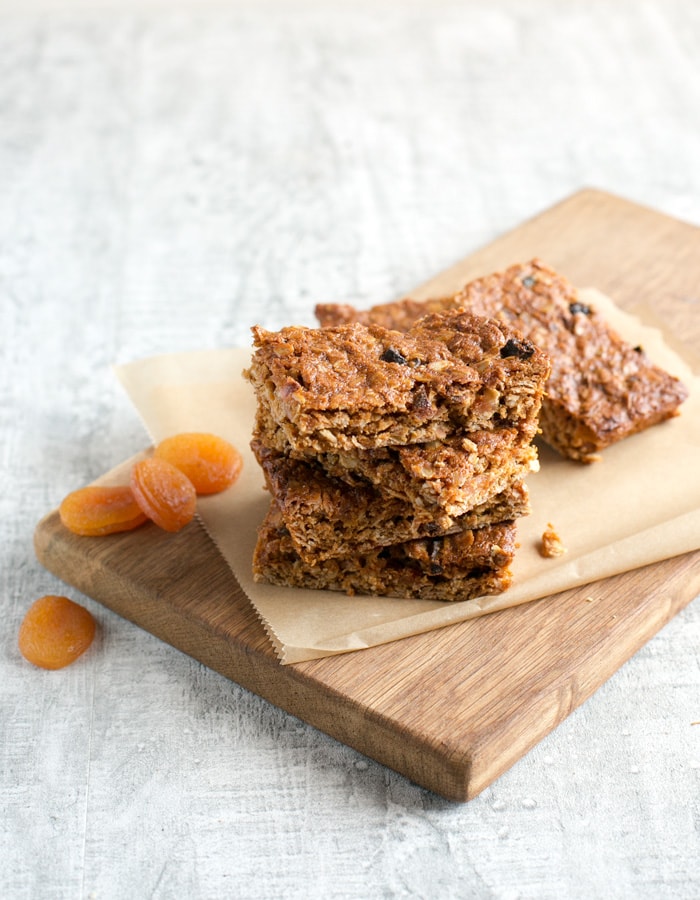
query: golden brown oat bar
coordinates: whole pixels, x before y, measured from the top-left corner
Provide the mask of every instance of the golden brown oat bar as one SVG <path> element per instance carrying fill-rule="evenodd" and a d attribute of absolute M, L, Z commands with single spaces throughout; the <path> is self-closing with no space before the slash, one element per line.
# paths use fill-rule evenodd
<path fill-rule="evenodd" d="M 447 310 L 466 309 L 476 314 L 493 317 L 507 327 L 517 328 L 550 357 L 552 366 L 540 415 L 540 426 L 545 440 L 563 455 L 584 462 L 592 462 L 601 450 L 622 439 L 675 415 L 688 392 L 678 379 L 653 364 L 641 347 L 634 347 L 620 338 L 594 309 L 581 301 L 575 288 L 564 278 L 539 260 L 535 259 L 470 283 L 454 296 L 423 302 L 406 299 L 360 311 L 346 305 L 318 305 L 315 312 L 322 326 L 331 327 L 350 322 L 373 323 L 403 331 L 413 328 L 415 322 L 427 313 L 432 314 Z"/>
<path fill-rule="evenodd" d="M 454 310 L 437 316 L 431 323 L 420 322 L 406 335 L 377 326 L 348 325 L 329 329 L 314 329 L 292 326 L 275 333 L 253 328 L 256 350 L 246 375 L 254 386 L 259 407 L 283 432 L 293 450 L 307 455 L 359 448 L 374 448 L 444 440 L 455 434 L 508 427 L 520 429 L 529 440 L 534 432 L 550 361 L 541 351 L 514 331 L 482 317 Z"/>
<path fill-rule="evenodd" d="M 260 411 L 256 421 L 255 438 L 267 447 L 287 456 L 317 463 L 331 476 L 342 480 L 353 486 L 372 485 L 386 497 L 397 499 L 416 512 L 421 511 L 437 516 L 459 516 L 492 498 L 513 483 L 522 480 L 539 466 L 536 448 L 515 429 L 476 432 L 429 443 L 367 449 L 341 450 L 309 456 L 294 451 L 281 428 L 277 427 Z"/>
<path fill-rule="evenodd" d="M 367 326 L 379 325 L 389 330 L 406 332 L 420 319 L 429 314 L 437 314 L 456 308 L 453 295 L 451 295 L 447 297 L 433 298 L 423 301 L 407 298 L 376 305 L 364 310 L 349 304 L 333 303 L 320 303 L 315 306 L 315 315 L 321 326 L 327 328 L 357 323 Z"/>
<path fill-rule="evenodd" d="M 291 459 L 253 440 L 252 448 L 264 472 L 267 485 L 298 553 L 306 562 L 313 563 L 331 557 L 342 557 L 422 537 L 433 537 L 514 519 L 530 513 L 527 489 L 522 483 L 512 484 L 492 498 L 460 516 L 451 516 L 443 512 L 412 507 L 404 501 L 384 495 L 366 481 L 353 486 L 329 476 L 316 462 Z"/>
<path fill-rule="evenodd" d="M 346 593 L 450 601 L 464 600 L 504 591 L 511 583 L 510 565 L 515 550 L 515 524 L 505 523 L 436 538 L 420 539 L 367 552 L 310 564 L 304 562 L 297 552 L 274 500 L 260 529 L 253 564 L 253 573 L 256 581 L 292 587 L 341 591 Z"/>

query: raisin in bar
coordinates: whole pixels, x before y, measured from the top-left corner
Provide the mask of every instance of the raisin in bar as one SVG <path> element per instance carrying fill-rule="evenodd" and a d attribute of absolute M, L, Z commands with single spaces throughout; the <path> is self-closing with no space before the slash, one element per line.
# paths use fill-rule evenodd
<path fill-rule="evenodd" d="M 528 491 L 522 482 L 512 484 L 488 501 L 459 516 L 409 506 L 404 501 L 384 495 L 367 482 L 350 485 L 339 479 L 331 477 L 314 461 L 293 459 L 277 452 L 254 440 L 251 446 L 265 476 L 266 483 L 297 552 L 306 563 L 314 563 L 332 557 L 343 557 L 366 552 L 381 546 L 401 543 L 421 537 L 434 537 L 518 518 L 530 513 Z"/>
<path fill-rule="evenodd" d="M 594 462 L 603 448 L 673 416 L 687 396 L 687 389 L 678 379 L 654 364 L 641 348 L 625 342 L 593 307 L 582 302 L 573 284 L 537 259 L 471 282 L 454 296 L 422 302 L 406 299 L 359 311 L 348 305 L 321 304 L 316 307 L 316 315 L 323 327 L 338 327 L 343 323 L 356 322 L 404 331 L 415 328 L 415 321 L 452 309 L 465 309 L 478 315 L 494 317 L 506 327 L 515 327 L 549 356 L 553 365 L 539 419 L 544 440 L 563 455 L 582 462 Z"/>
<path fill-rule="evenodd" d="M 355 324 L 326 329 L 291 326 L 273 333 L 256 326 L 253 330 L 256 349 L 246 376 L 252 382 L 259 406 L 284 433 L 293 450 L 309 455 L 358 448 L 374 448 L 444 440 L 455 434 L 511 427 L 521 429 L 524 439 L 530 439 L 537 427 L 537 419 L 550 364 L 545 354 L 513 330 L 488 319 L 457 310 L 435 316 L 429 324 L 420 320 L 408 334 Z"/>
<path fill-rule="evenodd" d="M 509 522 L 436 538 L 420 539 L 371 551 L 309 564 L 300 557 L 285 525 L 279 510 L 273 501 L 267 516 L 259 530 L 253 563 L 253 574 L 256 581 L 292 587 L 338 591 L 347 593 L 447 601 L 459 601 L 504 591 L 512 583 L 510 567 L 515 549 L 515 526 Z"/>

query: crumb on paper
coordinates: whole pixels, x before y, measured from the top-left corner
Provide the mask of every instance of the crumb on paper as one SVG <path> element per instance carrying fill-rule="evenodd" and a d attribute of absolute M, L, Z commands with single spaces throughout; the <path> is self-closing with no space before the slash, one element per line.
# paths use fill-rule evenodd
<path fill-rule="evenodd" d="M 564 545 L 560 537 L 551 523 L 548 523 L 547 527 L 542 535 L 540 548 L 539 549 L 540 555 L 546 558 L 555 558 L 562 555 L 568 551 Z"/>
<path fill-rule="evenodd" d="M 591 596 L 586 596 L 584 599 L 586 603 L 591 603 L 595 602 L 594 598 Z"/>

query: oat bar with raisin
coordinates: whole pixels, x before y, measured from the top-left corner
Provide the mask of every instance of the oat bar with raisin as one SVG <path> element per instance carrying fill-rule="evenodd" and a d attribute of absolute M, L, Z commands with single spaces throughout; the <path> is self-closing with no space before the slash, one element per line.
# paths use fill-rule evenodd
<path fill-rule="evenodd" d="M 488 319 L 459 311 L 440 314 L 431 323 L 419 322 L 406 335 L 377 326 L 350 325 L 322 330 L 293 326 L 272 333 L 256 326 L 253 331 L 256 350 L 246 376 L 254 386 L 258 404 L 283 432 L 293 450 L 309 455 L 359 448 L 367 449 L 444 440 L 456 434 L 509 427 L 519 429 L 527 441 L 534 435 L 549 362 L 545 354 L 513 330 Z"/>
<path fill-rule="evenodd" d="M 591 463 L 602 450 L 620 440 L 676 415 L 687 394 L 685 386 L 675 377 L 654 364 L 642 349 L 625 342 L 593 307 L 582 302 L 573 284 L 541 261 L 536 259 L 471 282 L 455 295 L 421 302 L 409 298 L 359 311 L 348 305 L 318 304 L 315 315 L 323 327 L 338 327 L 351 321 L 403 331 L 414 330 L 416 320 L 448 310 L 462 309 L 496 319 L 506 328 L 515 327 L 549 356 L 553 365 L 539 417 L 544 440 L 565 457 Z"/>
<path fill-rule="evenodd" d="M 342 480 L 353 486 L 371 485 L 387 497 L 399 500 L 415 511 L 437 515 L 461 516 L 473 507 L 487 502 L 510 484 L 522 480 L 539 466 L 536 448 L 515 429 L 507 428 L 466 434 L 428 443 L 365 449 L 340 450 L 312 455 L 297 453 L 286 440 L 285 433 L 262 412 L 256 419 L 255 440 L 283 455 L 318 464 L 328 475 Z"/>
<path fill-rule="evenodd" d="M 293 459 L 268 448 L 258 441 L 253 441 L 251 446 L 265 476 L 266 483 L 298 553 L 305 562 L 314 563 L 329 557 L 342 557 L 366 552 L 378 547 L 401 543 L 421 537 L 434 537 L 518 518 L 530 513 L 528 491 L 522 482 L 512 483 L 491 499 L 456 517 L 443 512 L 413 507 L 403 501 L 383 494 L 366 481 L 351 485 L 330 476 L 315 461 Z"/>
<path fill-rule="evenodd" d="M 459 601 L 504 591 L 511 583 L 510 565 L 515 551 L 515 526 L 511 523 L 504 523 L 442 537 L 421 539 L 311 564 L 304 562 L 291 539 L 279 510 L 273 501 L 267 516 L 259 530 L 253 563 L 253 574 L 256 581 L 291 587 L 339 591 L 347 593 L 447 601 Z"/>

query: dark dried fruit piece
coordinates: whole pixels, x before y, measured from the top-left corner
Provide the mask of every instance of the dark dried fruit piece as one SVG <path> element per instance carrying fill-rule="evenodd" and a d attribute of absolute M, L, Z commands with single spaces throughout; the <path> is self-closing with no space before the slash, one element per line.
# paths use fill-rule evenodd
<path fill-rule="evenodd" d="M 521 340 L 509 338 L 500 350 L 500 358 L 515 357 L 525 360 L 531 357 L 534 353 L 535 348 L 531 343 L 525 340 Z"/>
<path fill-rule="evenodd" d="M 432 408 L 430 400 L 426 389 L 423 384 L 419 384 L 414 393 L 412 401 L 411 408 L 414 414 L 424 416 L 428 415 Z"/>
<path fill-rule="evenodd" d="M 579 301 L 576 301 L 569 304 L 569 310 L 573 315 L 577 314 L 590 315 L 591 311 L 591 308 L 585 304 Z"/>
<path fill-rule="evenodd" d="M 382 361 L 387 362 L 395 363 L 403 365 L 407 365 L 407 360 L 399 351 L 389 346 L 382 354 L 380 358 Z"/>

